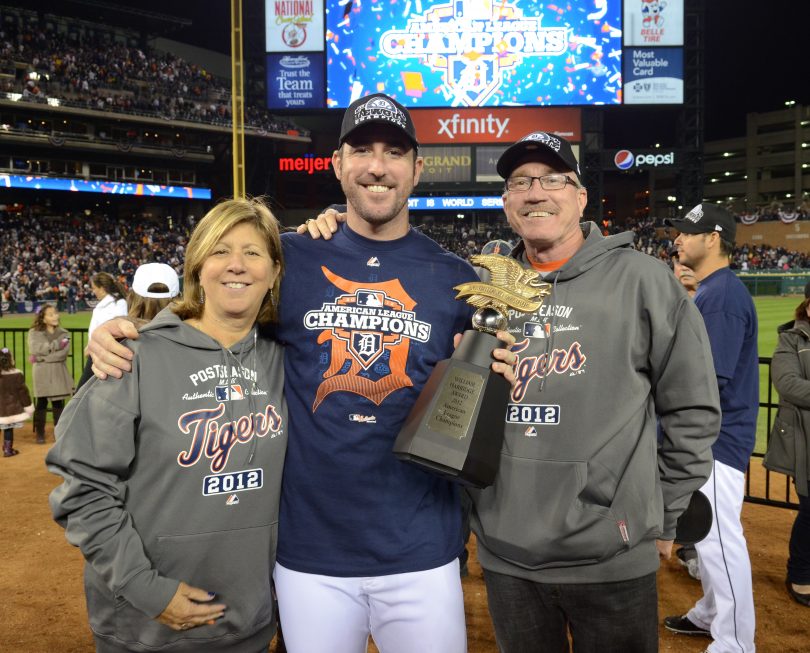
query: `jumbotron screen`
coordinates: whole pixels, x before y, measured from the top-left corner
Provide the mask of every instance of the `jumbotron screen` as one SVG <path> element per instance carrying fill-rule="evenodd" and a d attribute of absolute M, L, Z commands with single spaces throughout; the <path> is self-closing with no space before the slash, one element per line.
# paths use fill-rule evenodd
<path fill-rule="evenodd" d="M 352 101 L 369 93 L 384 92 L 397 98 L 403 105 L 413 107 L 550 106 L 620 104 L 622 91 L 622 0 L 566 0 L 555 2 L 524 0 L 325 0 L 326 26 L 327 107 L 346 108 Z"/>

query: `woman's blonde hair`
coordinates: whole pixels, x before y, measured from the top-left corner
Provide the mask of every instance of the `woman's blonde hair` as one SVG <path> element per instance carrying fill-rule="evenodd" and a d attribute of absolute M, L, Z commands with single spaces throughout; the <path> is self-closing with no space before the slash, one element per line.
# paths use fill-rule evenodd
<path fill-rule="evenodd" d="M 202 218 L 193 232 L 186 249 L 184 268 L 184 285 L 182 299 L 171 308 L 181 319 L 199 319 L 203 312 L 203 304 L 199 279 L 203 264 L 219 241 L 232 229 L 238 225 L 245 223 L 252 225 L 263 237 L 271 259 L 279 265 L 279 273 L 271 289 L 263 299 L 257 318 L 257 323 L 266 324 L 277 320 L 277 307 L 280 285 L 284 270 L 278 222 L 261 198 L 228 199 L 217 205 Z"/>

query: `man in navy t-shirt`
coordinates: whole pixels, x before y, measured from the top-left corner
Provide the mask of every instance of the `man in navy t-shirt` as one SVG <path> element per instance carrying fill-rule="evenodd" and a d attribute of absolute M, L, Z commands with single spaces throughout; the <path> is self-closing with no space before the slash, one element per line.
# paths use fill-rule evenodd
<path fill-rule="evenodd" d="M 709 337 L 720 395 L 722 422 L 720 433 L 713 447 L 715 461 L 713 471 L 702 491 L 711 500 L 715 520 L 708 537 L 696 545 L 704 595 L 686 615 L 665 618 L 665 626 L 675 633 L 710 636 L 714 640 L 707 650 L 712 653 L 754 652 L 755 615 L 753 601 L 751 567 L 740 516 L 744 493 L 745 472 L 755 444 L 759 392 L 758 384 L 757 317 L 750 293 L 729 268 L 729 257 L 733 251 L 736 229 L 734 216 L 714 204 L 702 204 L 695 207 L 681 219 L 665 221 L 680 232 L 675 242 L 681 263 L 693 269 L 699 284 L 694 300 L 704 320 Z"/>

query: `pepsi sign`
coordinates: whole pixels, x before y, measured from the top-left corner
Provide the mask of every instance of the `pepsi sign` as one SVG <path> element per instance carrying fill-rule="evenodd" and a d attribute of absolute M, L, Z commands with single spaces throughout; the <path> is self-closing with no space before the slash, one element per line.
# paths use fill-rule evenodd
<path fill-rule="evenodd" d="M 654 150 L 639 152 L 633 152 L 627 149 L 623 149 L 616 152 L 613 156 L 613 165 L 620 170 L 626 171 L 631 169 L 652 168 L 670 167 L 675 165 L 675 151 L 663 152 L 659 150 Z"/>
<path fill-rule="evenodd" d="M 614 165 L 621 170 L 626 170 L 632 167 L 635 161 L 633 153 L 628 150 L 619 150 L 614 157 Z"/>

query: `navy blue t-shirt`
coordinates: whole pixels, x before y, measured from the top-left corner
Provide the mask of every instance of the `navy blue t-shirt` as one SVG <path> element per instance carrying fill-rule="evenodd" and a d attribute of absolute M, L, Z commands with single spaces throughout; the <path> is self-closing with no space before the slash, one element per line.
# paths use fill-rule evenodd
<path fill-rule="evenodd" d="M 716 460 L 744 472 L 747 466 L 755 445 L 756 427 L 759 399 L 759 380 L 757 338 L 758 329 L 755 308 L 749 291 L 729 268 L 723 267 L 701 281 L 694 300 L 704 320 L 709 337 L 720 394 L 722 421 L 720 433 L 712 449 Z"/>
<path fill-rule="evenodd" d="M 456 558 L 462 547 L 458 493 L 452 483 L 396 458 L 391 450 L 397 434 L 436 363 L 451 356 L 453 335 L 469 328 L 471 310 L 464 301 L 455 301 L 453 285 L 477 279 L 472 267 L 415 230 L 394 241 L 369 241 L 343 224 L 330 242 L 287 233 L 282 238 L 286 269 L 282 285 L 278 337 L 285 345 L 285 390 L 289 413 L 289 435 L 282 489 L 277 560 L 285 567 L 301 572 L 337 576 L 370 576 L 419 571 L 444 565 Z"/>

